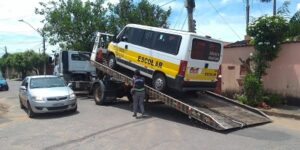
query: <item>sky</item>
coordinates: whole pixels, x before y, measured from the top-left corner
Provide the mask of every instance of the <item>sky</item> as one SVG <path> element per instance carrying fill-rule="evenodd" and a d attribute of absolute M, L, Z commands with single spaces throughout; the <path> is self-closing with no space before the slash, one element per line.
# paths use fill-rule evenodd
<path fill-rule="evenodd" d="M 42 28 L 43 24 L 40 22 L 44 17 L 34 13 L 36 7 L 39 7 L 39 2 L 44 1 L 45 2 L 49 0 L 0 0 L 0 56 L 4 55 L 4 47 L 6 46 L 9 53 L 19 52 L 23 52 L 29 49 L 33 49 L 37 52 L 42 52 L 42 36 L 28 25 L 17 20 L 22 19 L 31 24 L 36 29 Z M 196 32 L 201 35 L 207 35 L 213 38 L 228 42 L 233 42 L 245 39 L 244 38 L 245 32 L 245 0 L 195 0 L 196 6 L 194 10 L 194 18 L 196 21 Z M 149 0 L 150 3 L 162 6 L 162 8 L 166 10 L 170 7 L 172 9 L 171 14 L 168 20 L 171 29 L 187 30 L 187 19 L 186 21 L 187 12 L 184 6 L 184 0 Z M 262 3 L 258 0 L 250 0 L 250 20 L 266 14 L 271 16 L 272 10 L 272 3 Z M 300 0 L 289 0 L 290 2 L 289 8 L 291 16 L 298 10 L 300 10 Z M 51 55 L 53 50 L 59 50 L 58 46 L 52 46 L 46 42 L 46 53 Z M 285 0 L 277 0 L 277 8 L 281 6 Z M 108 0 L 105 2 L 116 3 L 119 1 L 117 0 Z"/>

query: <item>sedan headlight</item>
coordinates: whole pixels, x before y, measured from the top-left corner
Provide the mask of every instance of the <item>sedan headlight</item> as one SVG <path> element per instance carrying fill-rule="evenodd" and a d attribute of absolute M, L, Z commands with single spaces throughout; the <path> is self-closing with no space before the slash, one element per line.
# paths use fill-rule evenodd
<path fill-rule="evenodd" d="M 70 95 L 70 99 L 75 99 L 76 97 L 77 96 L 73 93 L 71 94 Z"/>
<path fill-rule="evenodd" d="M 35 101 L 44 101 L 44 98 L 41 96 L 34 96 L 31 98 Z"/>

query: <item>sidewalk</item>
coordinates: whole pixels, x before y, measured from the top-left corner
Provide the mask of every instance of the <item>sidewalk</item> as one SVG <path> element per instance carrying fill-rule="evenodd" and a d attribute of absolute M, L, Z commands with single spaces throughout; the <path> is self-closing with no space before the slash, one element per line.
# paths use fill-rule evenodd
<path fill-rule="evenodd" d="M 267 109 L 259 109 L 268 115 L 273 116 L 284 117 L 293 118 L 299 120 L 300 120 L 300 107 L 293 106 L 289 106 L 285 105 L 286 106 L 280 106 L 275 108 Z"/>

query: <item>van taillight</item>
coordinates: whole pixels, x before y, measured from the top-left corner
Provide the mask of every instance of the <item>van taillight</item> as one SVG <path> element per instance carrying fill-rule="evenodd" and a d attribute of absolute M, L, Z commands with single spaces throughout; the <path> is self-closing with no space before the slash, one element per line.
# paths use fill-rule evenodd
<path fill-rule="evenodd" d="M 181 60 L 180 63 L 178 75 L 184 77 L 185 75 L 185 70 L 186 72 L 188 62 L 183 60 Z"/>

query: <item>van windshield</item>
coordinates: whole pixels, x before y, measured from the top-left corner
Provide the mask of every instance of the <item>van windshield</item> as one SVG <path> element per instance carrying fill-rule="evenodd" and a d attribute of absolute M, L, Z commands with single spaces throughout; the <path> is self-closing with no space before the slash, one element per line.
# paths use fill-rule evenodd
<path fill-rule="evenodd" d="M 222 44 L 208 41 L 206 41 L 198 39 L 193 39 L 192 44 L 191 58 L 194 59 L 201 60 L 214 61 L 218 62 L 220 60 L 221 50 L 221 45 Z"/>

